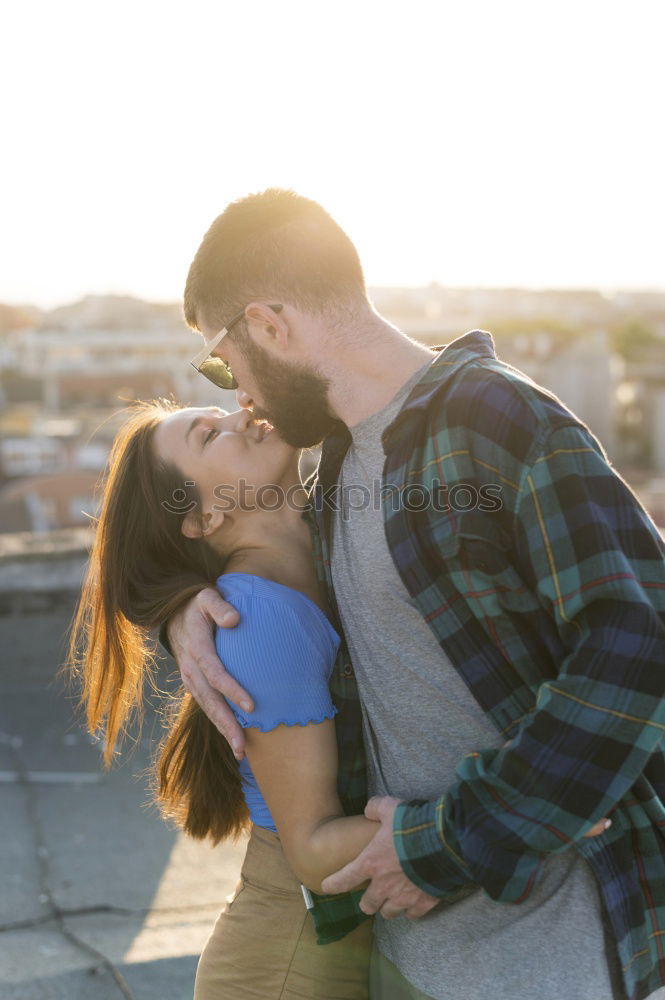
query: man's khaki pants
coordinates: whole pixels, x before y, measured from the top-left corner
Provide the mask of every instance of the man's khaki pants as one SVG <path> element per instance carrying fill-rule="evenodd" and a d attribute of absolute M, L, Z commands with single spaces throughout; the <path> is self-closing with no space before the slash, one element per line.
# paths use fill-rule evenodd
<path fill-rule="evenodd" d="M 300 886 L 285 860 L 277 835 L 262 828 L 253 826 L 236 894 L 220 915 L 202 953 L 197 970 L 194 1000 L 327 1000 L 367 1000 L 369 967 L 372 939 L 371 922 L 367 921 L 340 941 L 322 946 L 317 945 L 312 918 L 306 909 Z"/>

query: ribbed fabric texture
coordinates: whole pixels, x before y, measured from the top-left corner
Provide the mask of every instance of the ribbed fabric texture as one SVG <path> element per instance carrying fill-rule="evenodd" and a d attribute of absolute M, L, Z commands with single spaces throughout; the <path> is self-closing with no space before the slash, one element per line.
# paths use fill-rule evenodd
<path fill-rule="evenodd" d="M 255 707 L 253 713 L 245 713 L 240 707 L 228 701 L 240 726 L 257 728 L 266 733 L 282 724 L 290 726 L 321 722 L 334 716 L 337 710 L 333 704 L 328 685 L 340 642 L 339 636 L 321 609 L 301 592 L 255 575 L 242 573 L 229 573 L 218 577 L 217 586 L 224 598 L 238 610 L 241 622 L 232 629 L 217 628 L 216 633 L 216 648 L 225 668 L 253 698 Z M 239 765 L 245 797 L 252 821 L 257 825 L 276 832 L 275 825 L 246 758 Z"/>

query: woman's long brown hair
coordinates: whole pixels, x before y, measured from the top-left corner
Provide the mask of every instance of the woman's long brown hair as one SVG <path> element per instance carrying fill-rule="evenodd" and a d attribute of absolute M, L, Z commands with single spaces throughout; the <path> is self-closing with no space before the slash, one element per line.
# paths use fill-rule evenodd
<path fill-rule="evenodd" d="M 166 413 L 179 408 L 165 400 L 133 404 L 129 418 L 115 439 L 109 460 L 100 513 L 81 596 L 73 624 L 66 670 L 81 684 L 80 704 L 85 710 L 88 731 L 104 737 L 103 763 L 107 770 L 111 765 L 118 741 L 125 735 L 132 717 L 143 718 L 143 695 L 146 679 L 156 690 L 154 651 L 149 632 L 164 622 L 196 593 L 214 583 L 224 564 L 203 539 L 188 539 L 180 531 L 185 514 L 199 499 L 195 488 L 185 482 L 175 467 L 158 462 L 152 446 L 153 431 Z M 161 814 L 196 839 L 210 838 L 215 844 L 226 837 L 239 835 L 249 821 L 237 763 L 227 743 L 189 693 L 182 688 L 165 712 L 167 731 L 160 744 L 154 766 L 152 790 Z"/>

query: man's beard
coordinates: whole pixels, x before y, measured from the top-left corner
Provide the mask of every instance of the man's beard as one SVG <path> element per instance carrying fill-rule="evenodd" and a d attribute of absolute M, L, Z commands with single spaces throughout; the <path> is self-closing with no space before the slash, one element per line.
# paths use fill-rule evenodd
<path fill-rule="evenodd" d="M 247 335 L 239 344 L 240 349 L 247 360 L 253 376 L 265 402 L 264 408 L 254 410 L 256 418 L 268 420 L 287 444 L 297 448 L 307 448 L 320 444 L 330 432 L 341 426 L 341 422 L 330 413 L 327 396 L 329 385 L 329 380 L 301 364 L 291 364 L 272 358 L 264 349 L 256 346 Z"/>

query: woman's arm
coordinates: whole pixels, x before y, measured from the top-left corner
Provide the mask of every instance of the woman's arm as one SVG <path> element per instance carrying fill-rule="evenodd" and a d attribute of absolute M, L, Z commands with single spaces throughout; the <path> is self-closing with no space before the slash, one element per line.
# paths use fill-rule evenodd
<path fill-rule="evenodd" d="M 322 893 L 321 883 L 324 878 L 348 864 L 360 854 L 378 832 L 380 824 L 360 815 L 345 817 L 337 795 L 337 750 L 334 721 L 326 720 L 322 723 L 303 725 L 281 725 L 267 733 L 254 728 L 245 729 L 248 760 L 277 828 L 286 858 L 293 871 L 302 883 L 317 893 Z M 583 836 L 589 838 L 600 835 L 610 824 L 604 817 Z"/>
<path fill-rule="evenodd" d="M 315 892 L 321 892 L 321 883 L 324 878 L 352 860 L 365 848 L 379 828 L 379 824 L 362 816 L 345 817 L 337 795 L 337 750 L 334 721 L 330 719 L 316 724 L 286 726 L 281 725 L 267 733 L 251 727 L 245 730 L 247 758 L 276 825 L 287 861 L 300 881 Z"/>

